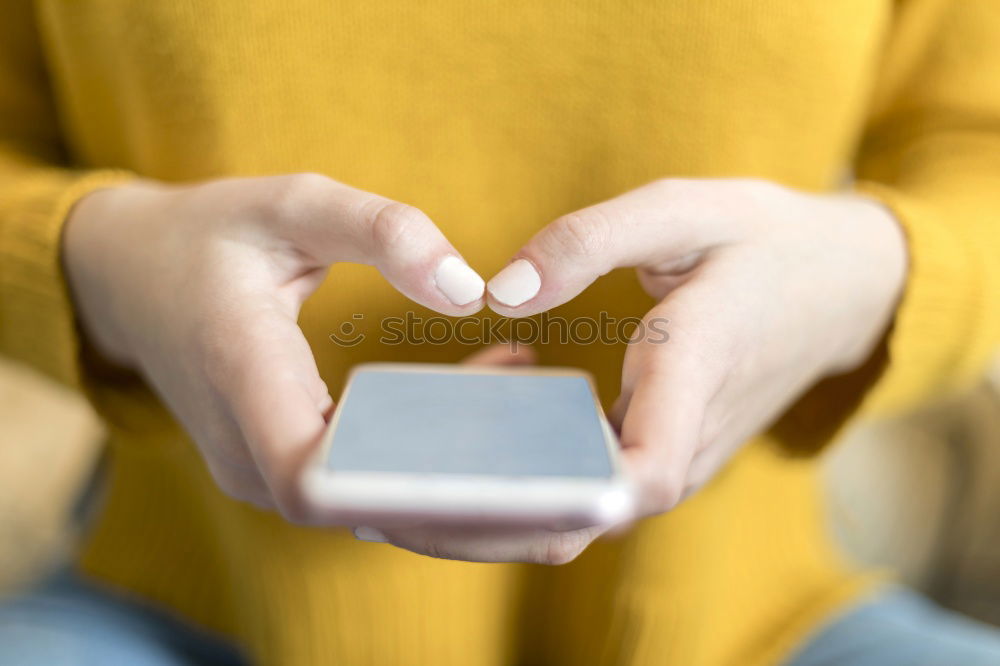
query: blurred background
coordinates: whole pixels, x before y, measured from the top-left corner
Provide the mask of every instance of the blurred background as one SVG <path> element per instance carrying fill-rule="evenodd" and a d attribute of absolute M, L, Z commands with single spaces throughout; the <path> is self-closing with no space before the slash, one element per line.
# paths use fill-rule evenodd
<path fill-rule="evenodd" d="M 946 605 L 1000 626 L 1000 358 L 975 391 L 959 400 L 896 420 L 859 425 L 825 454 L 824 470 L 829 503 L 830 527 L 848 552 L 861 561 L 895 569 L 903 579 Z M 25 368 L 0 358 L 0 596 L 12 593 L 67 559 L 79 530 L 78 500 L 100 459 L 101 427 L 82 399 Z"/>

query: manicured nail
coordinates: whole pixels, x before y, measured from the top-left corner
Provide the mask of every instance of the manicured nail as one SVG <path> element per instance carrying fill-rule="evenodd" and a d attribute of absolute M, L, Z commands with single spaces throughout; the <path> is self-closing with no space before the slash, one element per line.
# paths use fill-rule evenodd
<path fill-rule="evenodd" d="M 454 305 L 465 305 L 473 302 L 481 298 L 484 292 L 484 281 L 475 271 L 459 258 L 454 256 L 448 256 L 441 261 L 435 274 L 435 283 L 440 290 Z"/>
<path fill-rule="evenodd" d="M 364 526 L 361 526 L 354 528 L 353 533 L 356 539 L 367 542 L 384 543 L 388 543 L 388 538 L 380 530 L 370 527 Z"/>
<path fill-rule="evenodd" d="M 498 301 L 508 306 L 515 307 L 533 298 L 538 292 L 541 285 L 541 279 L 538 273 L 530 262 L 524 259 L 518 259 L 507 266 L 489 281 L 487 287 L 491 295 Z"/>

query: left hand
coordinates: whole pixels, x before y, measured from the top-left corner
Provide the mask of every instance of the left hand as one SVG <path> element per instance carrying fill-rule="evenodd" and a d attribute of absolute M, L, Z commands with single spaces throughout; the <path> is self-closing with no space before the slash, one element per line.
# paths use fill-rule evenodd
<path fill-rule="evenodd" d="M 659 180 L 610 200 L 560 218 L 536 234 L 489 284 L 489 305 L 500 314 L 521 318 L 555 307 L 575 297 L 598 277 L 618 267 L 636 267 L 641 285 L 658 302 L 644 318 L 648 330 L 631 341 L 624 362 L 621 394 L 610 416 L 619 428 L 626 464 L 640 494 L 639 517 L 664 513 L 711 478 L 744 442 L 764 430 L 821 378 L 855 369 L 867 359 L 886 332 L 905 283 L 907 258 L 904 234 L 890 213 L 874 201 L 859 196 L 806 194 L 761 180 Z M 607 527 L 598 526 L 572 532 L 421 527 L 384 531 L 394 545 L 438 557 L 478 561 L 526 561 L 556 564 L 570 561 Z M 668 322 L 669 341 L 647 333 L 653 320 Z"/>

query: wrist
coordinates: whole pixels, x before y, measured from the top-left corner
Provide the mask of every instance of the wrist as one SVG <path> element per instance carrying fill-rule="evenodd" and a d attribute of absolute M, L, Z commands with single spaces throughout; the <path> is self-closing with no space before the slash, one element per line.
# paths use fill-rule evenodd
<path fill-rule="evenodd" d="M 843 227 L 847 233 L 845 250 L 848 263 L 845 268 L 845 277 L 854 286 L 849 296 L 852 301 L 846 309 L 852 319 L 844 325 L 849 334 L 846 342 L 832 364 L 830 374 L 839 374 L 852 371 L 864 364 L 884 340 L 890 328 L 906 285 L 909 260 L 906 236 L 902 227 L 891 211 L 875 199 L 859 195 L 840 195 L 838 199 L 843 207 Z"/>
<path fill-rule="evenodd" d="M 120 312 L 123 303 L 116 289 L 123 278 L 119 273 L 128 272 L 129 258 L 127 254 L 138 250 L 125 234 L 125 225 L 120 221 L 130 219 L 129 202 L 143 186 L 135 182 L 95 190 L 80 198 L 67 215 L 61 241 L 61 259 L 78 321 L 88 343 L 105 361 L 127 368 L 134 368 L 133 356 Z"/>

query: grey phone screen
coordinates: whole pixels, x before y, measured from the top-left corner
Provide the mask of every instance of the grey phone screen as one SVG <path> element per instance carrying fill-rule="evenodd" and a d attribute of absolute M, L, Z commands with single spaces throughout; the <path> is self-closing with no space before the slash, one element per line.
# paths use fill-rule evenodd
<path fill-rule="evenodd" d="M 457 373 L 424 371 L 361 370 L 355 374 L 340 411 L 325 465 L 334 470 L 468 475 L 610 477 L 613 471 L 595 401 L 588 381 L 580 376 Z"/>

